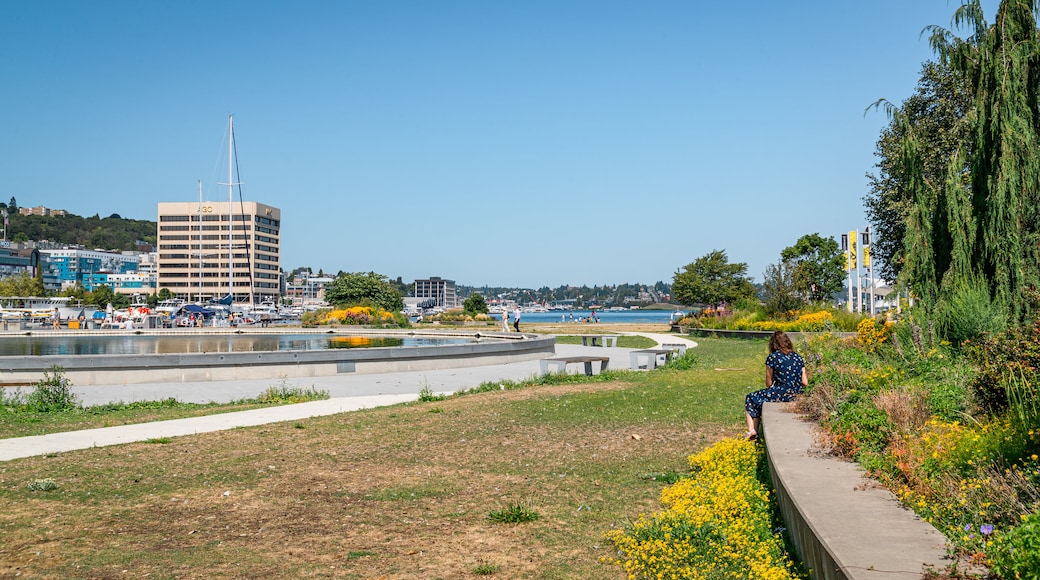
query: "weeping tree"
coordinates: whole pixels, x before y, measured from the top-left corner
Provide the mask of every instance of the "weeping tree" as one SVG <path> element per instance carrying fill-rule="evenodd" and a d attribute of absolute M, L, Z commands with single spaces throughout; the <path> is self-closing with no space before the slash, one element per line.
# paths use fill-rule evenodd
<path fill-rule="evenodd" d="M 925 303 L 935 306 L 940 319 L 950 320 L 964 313 L 951 312 L 950 308 L 984 309 L 992 314 L 1006 312 L 1013 320 L 1022 320 L 1036 307 L 1025 299 L 1026 290 L 1037 287 L 1040 251 L 1040 165 L 1036 151 L 1040 141 L 1040 111 L 1037 100 L 1040 83 L 1040 47 L 1035 14 L 1040 0 L 1002 0 L 993 25 L 985 23 L 979 0 L 968 0 L 954 12 L 953 24 L 971 33 L 964 39 L 936 25 L 925 29 L 942 64 L 961 77 L 969 92 L 970 106 L 956 123 L 955 132 L 962 132 L 965 138 L 947 152 L 943 171 L 928 165 L 926 132 L 914 125 L 911 118 L 895 107 L 885 105 L 901 134 L 893 167 L 899 174 L 908 201 L 904 223 L 902 278 Z M 998 322 L 1001 317 L 996 315 L 983 318 Z"/>
<path fill-rule="evenodd" d="M 881 133 L 876 145 L 877 173 L 868 174 L 869 189 L 863 200 L 872 231 L 871 254 L 880 277 L 893 281 L 899 279 L 904 265 L 906 224 L 914 198 L 902 169 L 901 145 L 911 130 L 912 137 L 928 145 L 921 152 L 919 180 L 935 191 L 945 179 L 948 161 L 967 138 L 967 123 L 963 122 L 972 102 L 964 77 L 942 62 L 934 60 L 923 64 L 915 93 L 900 105 L 899 114 Z"/>

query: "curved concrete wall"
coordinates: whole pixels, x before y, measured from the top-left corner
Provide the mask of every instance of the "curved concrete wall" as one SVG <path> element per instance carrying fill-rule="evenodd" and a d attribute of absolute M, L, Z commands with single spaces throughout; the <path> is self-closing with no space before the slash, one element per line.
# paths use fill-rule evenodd
<path fill-rule="evenodd" d="M 952 562 L 946 556 L 946 539 L 938 530 L 902 506 L 894 495 L 868 479 L 857 464 L 827 456 L 814 447 L 813 426 L 794 413 L 784 412 L 782 404 L 768 403 L 764 406 L 762 425 L 771 478 L 783 518 L 793 545 L 803 564 L 810 569 L 812 578 L 828 580 L 914 580 L 922 578 L 926 569 L 940 570 Z"/>
<path fill-rule="evenodd" d="M 408 337 L 474 337 L 478 342 L 468 344 L 295 351 L 270 351 L 129 355 L 30 356 L 0 357 L 0 384 L 27 384 L 40 380 L 44 371 L 56 366 L 63 367 L 66 376 L 76 385 L 121 384 L 312 377 L 349 373 L 371 373 L 465 367 L 538 359 L 555 351 L 555 338 L 551 336 L 463 332 L 365 331 L 327 333 L 353 336 Z M 221 334 L 292 334 L 284 329 L 270 329 L 266 332 L 225 331 Z M 134 334 L 165 334 L 161 331 L 138 331 Z M 319 334 L 323 332 L 310 330 L 299 334 Z M 210 330 L 206 335 L 218 333 Z"/>

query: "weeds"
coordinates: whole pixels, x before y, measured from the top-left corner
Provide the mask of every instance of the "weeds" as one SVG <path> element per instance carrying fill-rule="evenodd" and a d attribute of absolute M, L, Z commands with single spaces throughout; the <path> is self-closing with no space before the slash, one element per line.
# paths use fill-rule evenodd
<path fill-rule="evenodd" d="M 31 491 L 52 491 L 58 488 L 57 482 L 50 478 L 44 479 L 36 479 L 27 484 L 27 488 Z"/>
<path fill-rule="evenodd" d="M 429 385 L 425 385 L 419 392 L 418 400 L 424 402 L 429 402 L 442 401 L 447 399 L 447 395 L 435 393 Z"/>
<path fill-rule="evenodd" d="M 500 567 L 499 565 L 486 562 L 482 562 L 473 568 L 473 573 L 476 575 L 493 575 L 499 571 Z"/>
<path fill-rule="evenodd" d="M 540 518 L 540 514 L 534 511 L 524 504 L 519 502 L 516 502 L 503 509 L 499 510 L 493 510 L 488 513 L 487 519 L 494 522 L 501 523 L 523 523 L 535 521 Z"/>
<path fill-rule="evenodd" d="M 272 404 L 293 404 L 303 402 L 318 400 L 325 400 L 329 399 L 329 392 L 325 390 L 320 390 L 313 387 L 305 388 L 289 385 L 284 377 L 279 384 L 268 388 L 255 398 L 243 400 L 242 403 L 254 403 L 267 405 Z"/>

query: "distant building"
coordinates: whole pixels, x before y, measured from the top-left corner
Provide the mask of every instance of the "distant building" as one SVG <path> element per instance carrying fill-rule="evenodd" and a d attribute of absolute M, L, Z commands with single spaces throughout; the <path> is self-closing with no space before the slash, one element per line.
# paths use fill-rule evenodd
<path fill-rule="evenodd" d="M 415 288 L 414 297 L 420 299 L 431 299 L 435 301 L 436 307 L 448 309 L 458 307 L 459 303 L 456 293 L 456 285 L 454 281 L 442 279 L 438 277 L 431 277 L 430 279 L 420 280 L 415 280 Z"/>
<path fill-rule="evenodd" d="M 287 284 L 285 292 L 285 297 L 291 299 L 293 306 L 300 306 L 323 303 L 325 298 L 325 287 L 335 279 L 332 277 L 315 275 L 310 272 L 305 271 L 294 277 Z"/>
<path fill-rule="evenodd" d="M 137 272 L 140 259 L 138 254 L 129 252 L 125 253 L 108 252 L 100 250 L 88 250 L 80 248 L 63 248 L 59 249 L 43 249 L 39 250 L 47 262 L 56 270 L 62 288 L 80 285 L 90 293 L 98 286 L 95 274 L 101 273 L 122 274 Z"/>
<path fill-rule="evenodd" d="M 259 302 L 278 299 L 282 285 L 280 263 L 280 209 L 256 202 L 162 202 L 158 204 L 157 237 L 158 242 L 157 283 L 159 289 L 166 288 L 179 298 L 190 300 L 204 300 L 220 298 L 232 293 L 235 302 Z"/>
<path fill-rule="evenodd" d="M 63 216 L 68 213 L 64 210 L 54 210 L 41 206 L 31 208 L 21 207 L 18 210 L 21 215 L 54 216 Z"/>
<path fill-rule="evenodd" d="M 0 248 L 0 279 L 21 274 L 36 276 L 36 263 L 42 271 L 44 289 L 48 291 L 60 291 L 61 283 L 58 277 L 56 269 L 52 267 L 40 253 L 29 249 L 18 249 Z"/>

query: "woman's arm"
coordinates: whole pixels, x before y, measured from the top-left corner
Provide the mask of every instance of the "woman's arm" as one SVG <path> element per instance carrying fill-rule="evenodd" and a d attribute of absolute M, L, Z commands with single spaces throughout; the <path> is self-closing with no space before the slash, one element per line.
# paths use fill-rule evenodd
<path fill-rule="evenodd" d="M 770 388 L 773 384 L 773 368 L 768 366 L 766 368 L 765 386 Z"/>
<path fill-rule="evenodd" d="M 803 366 L 801 376 L 801 382 L 803 387 L 807 387 L 808 385 L 808 381 L 806 369 Z"/>

